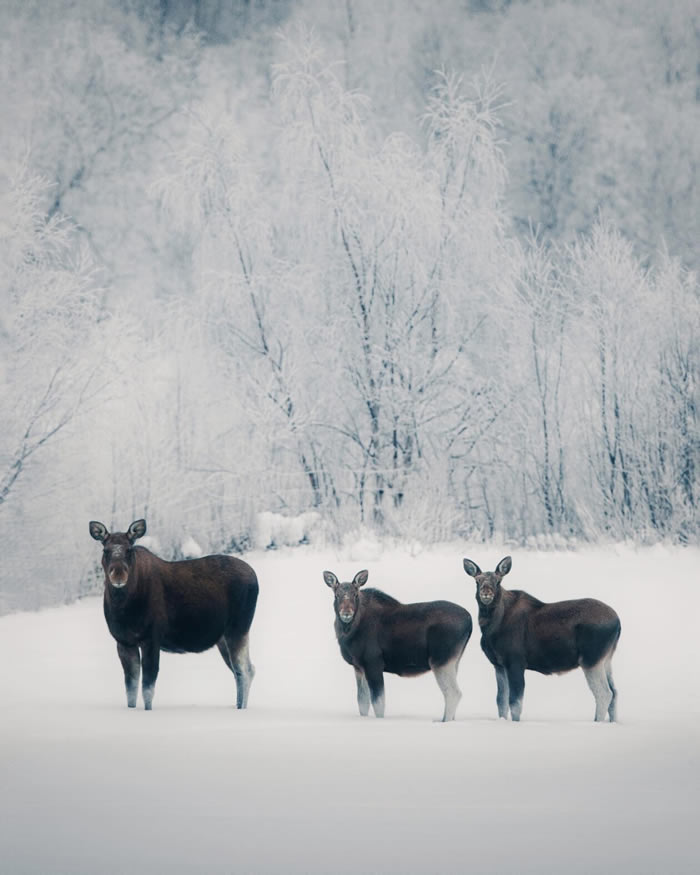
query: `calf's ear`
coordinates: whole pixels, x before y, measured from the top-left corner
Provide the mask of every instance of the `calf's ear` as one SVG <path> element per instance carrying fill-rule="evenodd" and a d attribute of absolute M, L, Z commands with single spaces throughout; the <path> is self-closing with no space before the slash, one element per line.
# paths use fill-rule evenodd
<path fill-rule="evenodd" d="M 105 526 L 101 522 L 95 521 L 90 521 L 89 526 L 90 535 L 97 541 L 103 542 L 108 535 L 109 534 Z"/>
<path fill-rule="evenodd" d="M 507 556 L 501 560 L 497 566 L 496 571 L 499 575 L 504 576 L 511 570 L 512 564 L 512 560 L 510 556 Z"/>
<path fill-rule="evenodd" d="M 481 574 L 481 570 L 478 565 L 472 561 L 464 557 L 463 562 L 464 569 L 467 575 L 474 577 Z"/>
<path fill-rule="evenodd" d="M 142 518 L 131 523 L 127 532 L 127 536 L 132 543 L 137 539 L 143 537 L 146 532 L 146 521 Z"/>
<path fill-rule="evenodd" d="M 329 571 L 323 571 L 323 577 L 326 585 L 334 589 L 340 584 L 335 574 Z"/>
<path fill-rule="evenodd" d="M 359 588 L 364 585 L 367 581 L 368 577 L 368 570 L 360 570 L 355 576 L 352 581 L 353 585 Z"/>

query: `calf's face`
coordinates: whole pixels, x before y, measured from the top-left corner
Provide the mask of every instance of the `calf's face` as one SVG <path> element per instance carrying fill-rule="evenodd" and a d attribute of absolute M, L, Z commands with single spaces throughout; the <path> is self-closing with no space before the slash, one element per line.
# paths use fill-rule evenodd
<path fill-rule="evenodd" d="M 102 564 L 110 584 L 116 588 L 121 588 L 125 586 L 128 580 L 129 570 L 132 552 L 132 545 L 123 534 L 114 534 L 105 539 Z"/>
<path fill-rule="evenodd" d="M 146 524 L 144 520 L 138 520 L 133 522 L 126 533 L 109 533 L 102 523 L 94 521 L 90 522 L 90 534 L 96 540 L 102 542 L 103 546 L 102 565 L 107 579 L 112 587 L 119 589 L 125 587 L 128 581 L 133 552 L 133 544 L 136 539 L 143 536 L 146 530 Z"/>
<path fill-rule="evenodd" d="M 472 561 L 465 558 L 463 562 L 465 572 L 470 576 L 474 577 L 476 582 L 476 598 L 480 605 L 488 607 L 496 600 L 500 592 L 502 578 L 509 572 L 512 566 L 511 556 L 507 556 L 500 561 L 494 572 L 482 572 L 478 565 Z"/>
<path fill-rule="evenodd" d="M 337 618 L 345 625 L 351 625 L 359 609 L 360 599 L 359 589 L 368 580 L 368 572 L 364 570 L 357 573 L 350 583 L 341 583 L 334 573 L 325 570 L 323 574 L 325 583 L 335 592 L 334 607 Z"/>

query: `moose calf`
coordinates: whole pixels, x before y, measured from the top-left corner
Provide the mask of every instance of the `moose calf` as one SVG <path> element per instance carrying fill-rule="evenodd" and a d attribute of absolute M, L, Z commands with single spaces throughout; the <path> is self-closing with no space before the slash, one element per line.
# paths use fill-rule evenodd
<path fill-rule="evenodd" d="M 502 579 L 512 568 L 511 556 L 506 556 L 498 565 L 495 572 L 482 572 L 478 565 L 465 557 L 463 563 L 465 572 L 476 580 L 476 597 L 479 607 L 478 619 L 482 634 L 480 646 L 495 668 L 497 683 L 497 704 L 499 717 L 507 718 L 509 709 L 513 721 L 520 720 L 525 682 L 524 673 L 527 668 L 544 674 L 563 673 L 581 666 L 596 703 L 595 721 L 603 721 L 607 712 L 611 722 L 615 721 L 617 692 L 613 680 L 611 662 L 621 631 L 620 619 L 612 608 L 594 599 L 581 599 L 544 603 L 523 591 L 506 589 L 501 586 Z"/>
<path fill-rule="evenodd" d="M 334 591 L 335 629 L 342 656 L 355 670 L 359 711 L 362 717 L 369 714 L 370 698 L 376 717 L 383 717 L 385 708 L 383 672 L 404 676 L 416 676 L 432 670 L 445 700 L 443 722 L 453 720 L 461 695 L 457 682 L 458 666 L 472 631 L 471 615 L 462 607 L 447 601 L 404 604 L 376 589 L 359 590 L 368 580 L 368 571 L 362 570 L 356 574 L 351 583 L 341 583 L 331 571 L 323 571 L 324 582 Z"/>
<path fill-rule="evenodd" d="M 238 709 L 246 707 L 254 670 L 249 658 L 248 635 L 255 611 L 258 593 L 258 582 L 254 571 L 248 564 L 237 558 L 219 555 L 174 562 L 164 561 L 134 542 L 146 533 L 146 520 L 140 519 L 132 523 L 126 533 L 109 533 L 103 523 L 92 521 L 89 526 L 91 536 L 103 544 L 102 565 L 105 573 L 104 612 L 109 630 L 117 643 L 117 650 L 124 672 L 128 707 L 135 708 L 140 674 L 143 668 L 142 691 L 145 709 L 151 710 L 161 650 L 178 653 L 201 652 L 217 645 L 225 662 L 236 678 Z"/>

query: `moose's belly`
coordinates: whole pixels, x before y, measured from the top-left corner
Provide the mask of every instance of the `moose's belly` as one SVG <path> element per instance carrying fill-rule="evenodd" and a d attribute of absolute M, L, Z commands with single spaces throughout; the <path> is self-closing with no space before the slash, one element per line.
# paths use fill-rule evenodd
<path fill-rule="evenodd" d="M 169 642 L 166 644 L 161 644 L 160 650 L 170 653 L 183 654 L 181 653 L 194 652 L 189 650 L 182 648 L 170 645 Z"/>
<path fill-rule="evenodd" d="M 430 670 L 430 666 L 427 664 L 402 666 L 396 667 L 386 667 L 384 671 L 403 677 L 414 677 L 425 673 Z"/>
<path fill-rule="evenodd" d="M 393 674 L 406 677 L 415 676 L 428 672 L 430 668 L 428 661 L 427 653 L 409 652 L 384 654 L 384 671 Z"/>
<path fill-rule="evenodd" d="M 225 629 L 225 620 L 222 612 L 214 610 L 202 610 L 204 611 L 171 612 L 166 628 L 161 630 L 160 641 L 160 646 L 163 651 L 176 653 L 202 652 L 211 648 L 221 639 Z"/>
<path fill-rule="evenodd" d="M 565 673 L 579 667 L 579 658 L 575 647 L 564 643 L 549 642 L 549 646 L 543 646 L 532 649 L 527 658 L 527 668 L 546 675 Z"/>
<path fill-rule="evenodd" d="M 223 628 L 217 629 L 207 628 L 209 629 L 189 629 L 178 632 L 173 630 L 163 637 L 160 642 L 160 650 L 172 653 L 179 653 L 202 652 L 211 648 L 222 638 Z"/>

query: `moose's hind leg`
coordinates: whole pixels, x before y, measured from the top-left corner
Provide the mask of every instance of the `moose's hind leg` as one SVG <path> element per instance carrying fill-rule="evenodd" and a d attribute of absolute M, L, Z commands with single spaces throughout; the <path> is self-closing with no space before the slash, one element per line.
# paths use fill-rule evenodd
<path fill-rule="evenodd" d="M 612 671 L 611 660 L 606 661 L 606 675 L 609 686 L 612 693 L 612 698 L 609 706 L 608 707 L 608 713 L 610 722 L 616 722 L 617 716 L 616 705 L 617 707 L 617 689 L 614 683 Z"/>
<path fill-rule="evenodd" d="M 224 661 L 230 671 L 234 672 L 233 665 L 229 653 L 228 646 L 225 639 L 223 637 L 217 642 L 217 646 Z"/>
<path fill-rule="evenodd" d="M 608 680 L 606 665 L 603 660 L 596 665 L 588 668 L 583 667 L 583 671 L 590 689 L 594 696 L 596 702 L 595 721 L 597 722 L 604 721 L 607 712 L 614 700 L 614 694 Z"/>
<path fill-rule="evenodd" d="M 442 722 L 447 722 L 455 719 L 456 710 L 462 696 L 457 680 L 457 672 L 460 658 L 456 658 L 441 666 L 437 666 L 432 668 L 433 673 L 444 697 L 445 704 Z"/>
<path fill-rule="evenodd" d="M 237 694 L 237 709 L 246 709 L 251 684 L 255 674 L 255 670 L 250 660 L 248 636 L 246 635 L 242 638 L 232 635 L 224 635 L 217 645 L 225 662 L 236 678 Z"/>

